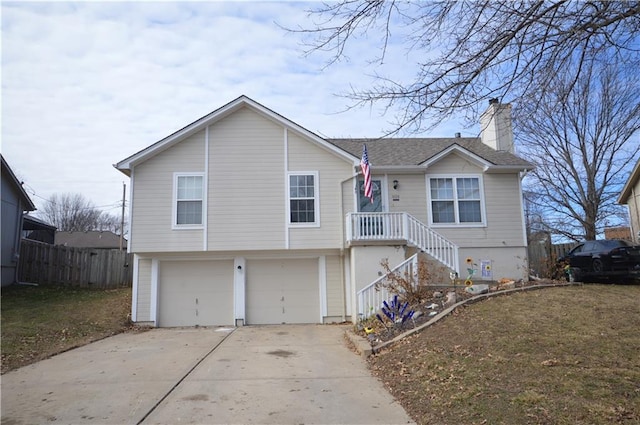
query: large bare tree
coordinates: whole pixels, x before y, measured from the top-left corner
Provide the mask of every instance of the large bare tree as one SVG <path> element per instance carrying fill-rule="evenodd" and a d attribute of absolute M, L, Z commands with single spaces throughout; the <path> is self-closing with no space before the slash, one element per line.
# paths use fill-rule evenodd
<path fill-rule="evenodd" d="M 64 193 L 66 194 L 53 194 L 45 204 L 41 212 L 42 218 L 58 228 L 59 231 L 79 231 L 102 230 L 109 230 L 119 234 L 120 232 L 120 220 L 117 216 L 110 215 L 100 210 L 90 201 L 81 194 Z"/>
<path fill-rule="evenodd" d="M 602 56 L 616 63 L 632 64 L 640 70 L 640 1 L 581 1 L 447 0 L 441 1 L 343 0 L 328 3 L 309 12 L 314 24 L 293 30 L 301 33 L 310 54 L 329 53 L 328 65 L 348 57 L 352 41 L 356 38 L 379 39 L 379 52 L 357 52 L 358 55 L 369 55 L 371 62 L 381 64 L 391 43 L 405 45 L 408 58 L 415 64 L 414 79 L 407 81 L 398 81 L 380 74 L 372 87 L 355 87 L 346 96 L 352 99 L 352 107 L 368 104 L 381 104 L 396 114 L 395 130 L 418 132 L 428 129 L 452 114 L 463 111 L 467 117 L 475 122 L 478 110 L 490 98 L 506 98 L 514 102 L 535 103 L 552 89 L 551 79 L 558 70 L 563 70 L 574 83 L 585 77 L 585 62 Z"/>
<path fill-rule="evenodd" d="M 575 82 L 572 74 L 559 69 L 548 81 L 550 90 L 536 103 L 519 104 L 515 119 L 520 152 L 538 166 L 526 180 L 529 190 L 535 194 L 535 199 L 530 199 L 544 218 L 537 225 L 554 234 L 575 240 L 595 239 L 608 222 L 617 224 L 624 213 L 616 200 L 631 167 L 638 157 L 640 120 L 640 82 L 628 78 L 633 71 L 608 62 L 588 61 L 583 65 L 583 76 Z"/>

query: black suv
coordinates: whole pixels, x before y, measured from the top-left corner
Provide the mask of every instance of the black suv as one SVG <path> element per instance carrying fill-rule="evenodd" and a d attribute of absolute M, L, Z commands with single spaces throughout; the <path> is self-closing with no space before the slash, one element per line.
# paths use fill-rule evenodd
<path fill-rule="evenodd" d="M 581 280 L 589 277 L 628 280 L 640 280 L 640 245 L 635 245 L 623 240 L 594 240 L 581 243 L 560 259 L 569 266 L 575 280 Z"/>

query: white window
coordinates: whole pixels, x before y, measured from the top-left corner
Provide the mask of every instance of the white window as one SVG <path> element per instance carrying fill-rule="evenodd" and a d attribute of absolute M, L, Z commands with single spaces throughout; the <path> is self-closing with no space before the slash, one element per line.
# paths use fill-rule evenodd
<path fill-rule="evenodd" d="M 319 225 L 318 185 L 318 176 L 317 172 L 303 172 L 298 173 L 289 173 L 288 178 L 288 213 L 289 217 L 288 224 L 293 225 L 307 226 L 311 225 L 315 226 Z"/>
<path fill-rule="evenodd" d="M 204 178 L 202 173 L 182 173 L 174 175 L 174 201 L 173 228 L 202 228 L 203 224 L 204 184 Z"/>
<path fill-rule="evenodd" d="M 438 177 L 428 177 L 429 186 L 428 198 L 430 203 L 430 218 L 431 224 L 438 225 L 454 224 L 465 225 L 484 225 L 484 218 L 481 179 L 475 176 L 456 177 L 438 176 Z"/>

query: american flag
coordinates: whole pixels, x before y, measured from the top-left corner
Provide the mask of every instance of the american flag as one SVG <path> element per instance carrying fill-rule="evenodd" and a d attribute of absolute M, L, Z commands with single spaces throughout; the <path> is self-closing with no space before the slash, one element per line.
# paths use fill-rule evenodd
<path fill-rule="evenodd" d="M 364 195 L 370 199 L 373 204 L 373 195 L 371 178 L 370 169 L 367 150 L 366 144 L 363 144 L 363 149 L 362 158 L 360 164 L 364 178 Z"/>

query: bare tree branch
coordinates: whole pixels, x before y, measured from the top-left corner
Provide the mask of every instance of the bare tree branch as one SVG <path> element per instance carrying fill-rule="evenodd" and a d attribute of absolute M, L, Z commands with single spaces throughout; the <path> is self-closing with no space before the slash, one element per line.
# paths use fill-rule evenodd
<path fill-rule="evenodd" d="M 521 105 L 514 116 L 521 152 L 538 166 L 528 179 L 529 191 L 538 194 L 536 201 L 540 210 L 544 211 L 545 221 L 548 231 L 574 239 L 595 239 L 610 219 L 616 221 L 621 212 L 616 200 L 631 164 L 635 162 L 640 146 L 634 136 L 640 129 L 640 83 L 626 80 L 626 71 L 613 64 L 590 61 L 584 67 L 584 78 L 577 81 L 568 73 L 558 72 L 550 82 L 552 90 L 535 105 Z"/>
<path fill-rule="evenodd" d="M 41 212 L 42 218 L 56 227 L 58 231 L 81 231 L 100 230 L 111 231 L 117 234 L 120 234 L 121 219 L 116 216 L 103 212 L 96 208 L 93 203 L 80 194 L 64 193 L 66 194 L 55 194 L 50 197 Z"/>
<path fill-rule="evenodd" d="M 329 52 L 328 66 L 346 57 L 350 43 L 355 39 L 377 33 L 382 35 L 376 62 L 382 63 L 391 42 L 407 46 L 410 58 L 414 58 L 416 70 L 413 81 L 397 81 L 383 77 L 371 88 L 355 88 L 345 95 L 354 102 L 352 106 L 382 104 L 387 110 L 398 109 L 396 131 L 420 132 L 431 128 L 455 113 L 473 109 L 472 120 L 476 121 L 478 109 L 487 99 L 508 97 L 512 101 L 537 103 L 551 88 L 552 77 L 559 70 L 571 74 L 574 85 L 585 75 L 585 64 L 592 59 L 605 57 L 618 63 L 634 64 L 640 70 L 640 1 L 551 1 L 473 0 L 413 1 L 401 2 L 376 0 L 366 1 L 344 0 L 310 11 L 312 17 L 321 19 L 309 28 L 294 29 L 304 37 L 308 53 Z M 402 28 L 410 37 L 396 40 L 392 28 Z"/>

